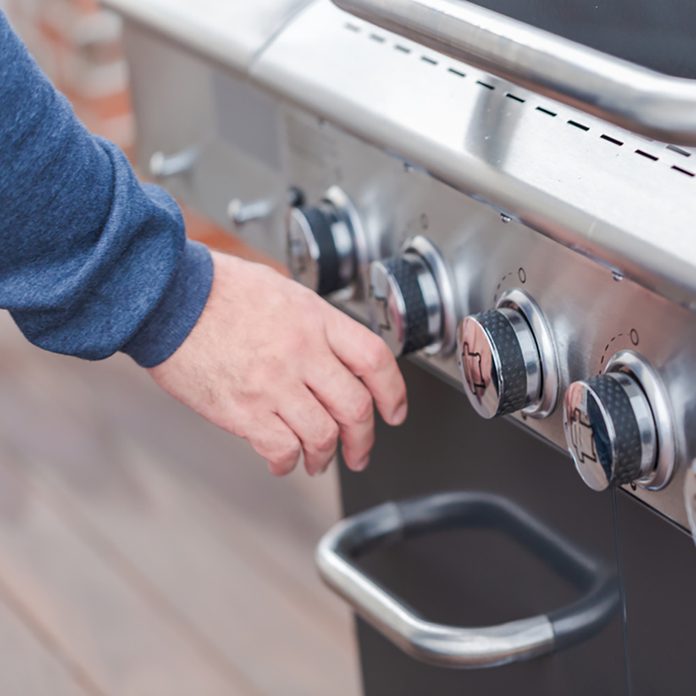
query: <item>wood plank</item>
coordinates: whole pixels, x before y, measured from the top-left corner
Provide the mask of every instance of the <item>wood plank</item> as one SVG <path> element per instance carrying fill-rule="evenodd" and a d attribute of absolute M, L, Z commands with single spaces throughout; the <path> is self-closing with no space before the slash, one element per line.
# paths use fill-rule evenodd
<path fill-rule="evenodd" d="M 244 681 L 221 665 L 182 635 L 178 628 L 160 615 L 95 553 L 36 492 L 17 477 L 5 451 L 0 459 L 0 577 L 6 594 L 41 626 L 41 630 L 72 664 L 78 665 L 99 693 L 132 696 L 208 694 L 212 696 L 251 693 Z"/>
<path fill-rule="evenodd" d="M 25 350 L 15 351 L 9 370 L 0 370 L 0 442 L 11 443 L 24 459 L 26 471 L 70 523 L 103 558 L 165 614 L 173 615 L 210 653 L 245 674 L 262 694 L 358 694 L 358 674 L 350 620 L 344 607 L 319 584 L 311 557 L 316 539 L 337 516 L 335 480 L 311 480 L 301 474 L 289 483 L 270 479 L 262 463 L 242 443 L 207 425 L 158 391 L 126 360 L 98 367 L 44 355 L 27 358 Z M 37 437 L 25 426 L 32 418 L 41 436 Z"/>
<path fill-rule="evenodd" d="M 7 597 L 0 597 L 0 694 L 30 696 L 98 696 L 100 692 L 96 688 L 77 666 L 72 665 L 61 656 L 59 649 L 55 646 L 35 626 L 36 634 L 28 627 L 32 625 L 30 617 L 24 616 L 20 608 L 15 607 L 16 613 L 6 604 Z"/>

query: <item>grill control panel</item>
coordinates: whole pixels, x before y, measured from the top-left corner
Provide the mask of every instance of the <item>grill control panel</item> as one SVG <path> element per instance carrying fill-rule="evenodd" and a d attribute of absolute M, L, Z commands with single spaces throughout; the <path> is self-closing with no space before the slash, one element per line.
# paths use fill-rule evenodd
<path fill-rule="evenodd" d="M 685 464 L 696 457 L 696 404 L 687 375 L 696 373 L 696 321 L 691 312 L 628 280 L 619 269 L 596 262 L 522 224 L 511 215 L 441 183 L 427 173 L 290 106 L 285 112 L 287 186 L 297 186 L 315 206 L 291 209 L 287 231 L 290 264 L 296 277 L 381 334 L 396 355 L 411 355 L 463 391 L 463 396 L 483 418 L 509 417 L 570 454 L 583 481 L 598 490 L 617 484 L 682 525 L 688 525 L 683 495 Z"/>

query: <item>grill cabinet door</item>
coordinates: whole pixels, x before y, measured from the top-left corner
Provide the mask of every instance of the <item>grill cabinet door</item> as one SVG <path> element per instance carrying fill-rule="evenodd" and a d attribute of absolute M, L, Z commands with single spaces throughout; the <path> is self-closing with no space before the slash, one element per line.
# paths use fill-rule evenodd
<path fill-rule="evenodd" d="M 584 486 L 566 457 L 506 421 L 486 422 L 475 416 L 461 393 L 405 360 L 402 364 L 409 389 L 411 409 L 407 425 L 395 430 L 380 426 L 372 463 L 367 473 L 355 476 L 342 468 L 342 497 L 347 516 L 387 502 L 443 491 L 478 491 L 502 496 L 616 573 L 613 496 L 596 494 Z M 455 530 L 444 530 L 376 548 L 354 563 L 427 620 L 455 626 L 485 626 L 551 612 L 577 600 L 578 590 L 551 568 L 554 559 L 542 558 L 500 530 L 476 526 Z M 449 694 L 564 696 L 619 696 L 627 692 L 621 620 L 618 608 L 604 628 L 575 645 L 531 660 L 494 668 L 461 670 L 429 666 L 412 659 L 360 619 L 356 622 L 366 696 Z"/>

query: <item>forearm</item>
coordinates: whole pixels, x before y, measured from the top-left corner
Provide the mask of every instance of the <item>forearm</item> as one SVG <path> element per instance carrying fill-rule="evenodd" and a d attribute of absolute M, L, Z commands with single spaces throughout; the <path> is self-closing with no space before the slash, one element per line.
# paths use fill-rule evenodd
<path fill-rule="evenodd" d="M 212 271 L 208 252 L 186 243 L 183 222 L 175 202 L 159 188 L 140 186 L 123 154 L 113 145 L 90 135 L 76 118 L 66 100 L 56 92 L 34 64 L 0 12 L 0 246 L 0 306 L 10 310 L 20 328 L 31 341 L 46 349 L 92 359 L 104 358 L 120 349 L 130 353 L 143 365 L 153 365 L 167 358 L 187 336 L 208 297 Z"/>

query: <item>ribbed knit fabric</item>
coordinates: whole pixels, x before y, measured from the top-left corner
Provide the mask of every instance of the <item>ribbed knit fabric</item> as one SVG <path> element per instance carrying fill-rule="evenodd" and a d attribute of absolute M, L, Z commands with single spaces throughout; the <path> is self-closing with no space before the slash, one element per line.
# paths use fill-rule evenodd
<path fill-rule="evenodd" d="M 161 188 L 140 184 L 122 152 L 114 145 L 89 133 L 78 121 L 66 99 L 59 94 L 41 72 L 0 11 L 0 307 L 8 309 L 28 340 L 47 350 L 93 360 L 105 358 L 120 350 L 130 354 L 141 366 L 151 367 L 165 360 L 180 346 L 196 323 L 207 300 L 212 282 L 212 261 L 206 248 L 186 240 L 183 221 L 177 205 Z"/>

